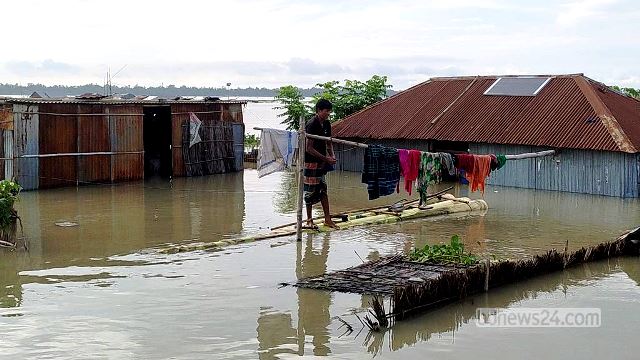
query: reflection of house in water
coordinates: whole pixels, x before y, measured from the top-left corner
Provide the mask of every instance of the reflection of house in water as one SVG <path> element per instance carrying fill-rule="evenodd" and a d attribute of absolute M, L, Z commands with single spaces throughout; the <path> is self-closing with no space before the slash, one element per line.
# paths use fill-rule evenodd
<path fill-rule="evenodd" d="M 233 236 L 241 233 L 245 210 L 243 172 L 211 176 L 174 179 L 172 188 L 168 182 L 152 181 L 113 186 L 96 186 L 27 192 L 23 193 L 17 205 L 24 227 L 24 233 L 29 242 L 29 251 L 3 254 L 0 263 L 0 292 L 3 307 L 7 300 L 5 293 L 20 293 L 20 283 L 25 280 L 17 275 L 20 271 L 67 267 L 71 262 L 76 266 L 102 266 L 119 265 L 118 261 L 109 261 L 110 256 L 127 254 L 162 244 L 189 241 L 216 241 L 225 236 Z M 58 221 L 73 221 L 79 226 L 69 227 L 55 226 Z M 4 288 L 13 284 L 14 288 Z"/>
<path fill-rule="evenodd" d="M 311 337 L 312 349 L 313 354 L 317 356 L 325 356 L 331 353 L 329 346 L 330 335 L 328 328 L 331 322 L 331 318 L 329 310 L 331 303 L 331 292 L 297 288 L 296 292 L 298 299 L 298 322 L 297 327 L 293 328 L 291 315 L 287 314 L 261 313 L 258 322 L 258 336 L 260 355 L 260 359 L 276 359 L 278 354 L 291 353 L 305 355 L 305 344 L 307 337 Z M 298 279 L 305 277 L 320 275 L 326 271 L 329 248 L 329 238 L 328 234 L 307 236 L 303 251 L 303 242 L 297 242 L 296 275 Z M 314 242 L 317 238 L 321 242 L 320 249 L 314 251 Z"/>
<path fill-rule="evenodd" d="M 0 264 L 0 308 L 6 308 L 19 307 L 22 302 L 22 283 L 20 280 L 19 272 L 16 268 L 16 261 L 18 260 L 16 254 L 0 254 L 3 258 Z"/>

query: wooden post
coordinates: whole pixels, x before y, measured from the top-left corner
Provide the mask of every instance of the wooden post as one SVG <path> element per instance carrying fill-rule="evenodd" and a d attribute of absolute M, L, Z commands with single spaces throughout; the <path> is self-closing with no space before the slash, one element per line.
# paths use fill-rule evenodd
<path fill-rule="evenodd" d="M 486 272 L 485 274 L 484 291 L 487 292 L 489 288 L 489 282 L 490 270 L 491 266 L 490 263 L 490 259 L 487 257 L 485 260 L 485 268 Z"/>
<path fill-rule="evenodd" d="M 304 169 L 305 149 L 306 144 L 305 133 L 305 121 L 302 115 L 299 120 L 298 145 L 297 171 L 298 173 L 298 188 L 297 211 L 297 218 L 296 237 L 297 241 L 301 241 L 302 239 L 303 203 L 303 197 L 304 177 L 303 173 Z"/>

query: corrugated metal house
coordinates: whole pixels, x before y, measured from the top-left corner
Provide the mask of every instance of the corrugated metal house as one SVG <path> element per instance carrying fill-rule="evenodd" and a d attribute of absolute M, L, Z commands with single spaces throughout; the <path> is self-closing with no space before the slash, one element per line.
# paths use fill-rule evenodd
<path fill-rule="evenodd" d="M 42 98 L 6 98 L 0 100 L 0 150 L 2 159 L 0 172 L 6 179 L 16 179 L 26 190 L 96 183 L 109 183 L 143 179 L 150 176 L 191 176 L 242 170 L 244 130 L 242 108 L 245 103 L 240 101 L 222 101 L 216 98 L 200 98 L 168 100 L 154 98 L 132 99 L 103 98 L 98 96 L 54 99 Z M 201 121 L 199 132 L 201 142 L 189 147 L 190 113 L 194 113 Z"/>
<path fill-rule="evenodd" d="M 513 154 L 553 149 L 558 150 L 557 156 L 509 162 L 506 167 L 491 175 L 488 184 L 625 197 L 638 197 L 640 192 L 640 101 L 623 95 L 598 82 L 579 74 L 551 76 L 489 76 L 434 78 L 415 86 L 335 123 L 333 129 L 334 136 L 364 142 L 375 143 L 402 148 L 436 151 L 466 151 L 479 154 Z M 337 153 L 340 169 L 361 172 L 363 151 L 339 145 Z"/>

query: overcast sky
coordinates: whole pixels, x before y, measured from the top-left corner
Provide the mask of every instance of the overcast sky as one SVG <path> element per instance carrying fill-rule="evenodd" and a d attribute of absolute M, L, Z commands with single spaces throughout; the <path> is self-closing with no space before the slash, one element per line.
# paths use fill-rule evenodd
<path fill-rule="evenodd" d="M 289 84 L 307 87 L 319 82 L 346 79 L 368 79 L 372 74 L 387 75 L 395 89 L 402 89 L 436 76 L 500 74 L 540 74 L 581 73 L 605 83 L 640 88 L 640 7 L 635 0 L 525 1 L 441 0 L 437 1 L 378 0 L 358 1 L 292 1 L 276 0 L 238 1 L 28 0 L 10 0 L 2 3 L 4 41 L 0 55 L 0 82 L 63 84 L 103 83 L 108 67 L 114 72 L 127 65 L 112 81 L 119 85 L 189 85 L 219 87 L 230 81 L 233 87 L 257 86 L 276 87 Z"/>

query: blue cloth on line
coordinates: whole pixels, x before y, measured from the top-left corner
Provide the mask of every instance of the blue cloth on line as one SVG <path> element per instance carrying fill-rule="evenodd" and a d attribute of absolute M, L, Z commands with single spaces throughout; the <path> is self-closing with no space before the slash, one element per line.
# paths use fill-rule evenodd
<path fill-rule="evenodd" d="M 398 149 L 386 147 L 378 145 L 369 145 L 365 151 L 364 160 L 364 164 L 362 176 L 362 182 L 367 184 L 369 200 L 373 200 L 383 196 L 391 195 L 397 190 L 400 178 L 400 166 Z"/>

